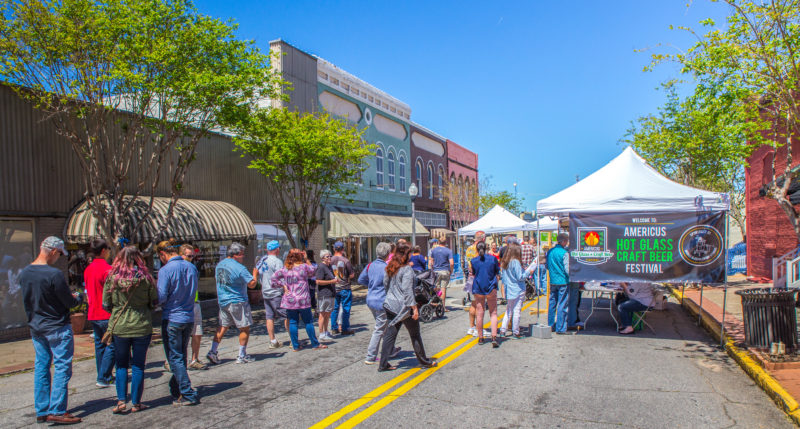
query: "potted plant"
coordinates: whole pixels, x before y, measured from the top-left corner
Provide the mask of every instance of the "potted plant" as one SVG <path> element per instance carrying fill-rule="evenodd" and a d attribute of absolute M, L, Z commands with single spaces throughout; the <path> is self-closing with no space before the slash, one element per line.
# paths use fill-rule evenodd
<path fill-rule="evenodd" d="M 256 305 L 262 305 L 262 294 L 261 287 L 260 283 L 257 283 L 256 287 L 252 289 L 247 288 L 248 300 L 251 306 Z"/>
<path fill-rule="evenodd" d="M 83 333 L 86 329 L 87 323 L 87 314 L 86 312 L 88 307 L 86 303 L 82 303 L 70 309 L 70 320 L 72 328 L 73 334 L 79 334 Z"/>

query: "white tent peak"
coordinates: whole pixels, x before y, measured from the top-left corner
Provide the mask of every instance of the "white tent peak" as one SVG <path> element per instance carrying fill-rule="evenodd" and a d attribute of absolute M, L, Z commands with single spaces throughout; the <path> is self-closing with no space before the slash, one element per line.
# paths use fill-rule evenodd
<path fill-rule="evenodd" d="M 729 210 L 729 202 L 727 194 L 701 190 L 677 183 L 665 177 L 652 167 L 629 146 L 606 165 L 575 184 L 537 203 L 537 213 L 565 215 L 571 212 L 625 212 L 648 211 L 671 211 L 676 212 L 718 210 Z"/>
<path fill-rule="evenodd" d="M 535 224 L 529 223 L 520 218 L 499 205 L 495 205 L 492 209 L 487 212 L 484 216 L 472 223 L 458 230 L 458 235 L 474 235 L 477 231 L 482 231 L 488 234 L 532 230 L 536 229 Z"/>

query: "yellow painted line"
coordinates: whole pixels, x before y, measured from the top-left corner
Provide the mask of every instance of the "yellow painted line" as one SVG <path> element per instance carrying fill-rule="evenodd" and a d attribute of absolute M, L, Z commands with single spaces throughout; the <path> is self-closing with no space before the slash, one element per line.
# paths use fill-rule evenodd
<path fill-rule="evenodd" d="M 414 368 L 407 371 L 363 396 L 359 399 L 351 403 L 340 410 L 310 427 L 313 429 L 324 428 L 329 426 L 351 412 L 356 410 L 365 404 L 378 397 L 386 391 L 408 378 L 420 370 L 420 368 Z"/>
<path fill-rule="evenodd" d="M 336 428 L 352 428 L 359 424 L 387 405 L 403 395 L 437 371 L 477 344 L 477 339 L 474 339 L 465 346 L 441 361 L 437 367 L 430 368 L 418 375 L 405 384 L 378 401 L 366 409 L 347 420 Z"/>
<path fill-rule="evenodd" d="M 413 368 L 396 377 L 322 420 L 310 428 L 317 429 L 328 427 L 346 415 L 356 410 L 367 403 L 375 399 L 385 392 L 406 379 L 420 370 L 420 368 Z M 459 350 L 452 355 L 440 362 L 438 366 L 427 370 L 410 381 L 407 385 L 412 384 L 408 389 L 404 390 L 401 394 L 406 392 L 418 384 L 444 365 L 463 353 L 468 349 L 477 344 L 477 340 L 471 336 L 467 335 L 434 355 L 432 357 L 437 359 L 446 355 L 469 340 L 474 339 L 474 343 L 470 344 Z M 521 311 L 526 309 L 535 303 L 538 297 L 522 306 Z M 491 320 L 484 325 L 485 329 L 491 325 Z M 373 413 L 392 401 L 388 402 L 372 412 Z M 343 425 L 361 414 L 361 413 L 346 421 Z M 395 391 L 396 392 L 405 387 L 403 386 Z M 365 420 L 368 416 L 362 419 L 358 422 Z M 502 317 L 498 315 L 498 320 Z M 415 382 L 419 377 L 423 377 Z"/>
<path fill-rule="evenodd" d="M 467 335 L 460 340 L 454 343 L 436 354 L 432 356 L 432 357 L 437 359 L 442 357 L 465 342 L 473 338 L 471 335 Z"/>

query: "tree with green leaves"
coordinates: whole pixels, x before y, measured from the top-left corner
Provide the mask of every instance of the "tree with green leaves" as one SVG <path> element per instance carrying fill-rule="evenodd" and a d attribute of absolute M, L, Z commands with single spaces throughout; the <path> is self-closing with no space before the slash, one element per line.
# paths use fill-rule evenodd
<path fill-rule="evenodd" d="M 800 0 L 724 0 L 730 10 L 725 29 L 718 29 L 711 18 L 700 22 L 710 30 L 702 35 L 690 28 L 680 27 L 695 36 L 698 40 L 688 51 L 673 55 L 654 54 L 651 67 L 665 61 L 674 61 L 681 65 L 681 72 L 702 82 L 714 81 L 727 93 L 734 94 L 738 103 L 744 106 L 745 120 L 757 123 L 763 139 L 752 139 L 754 145 L 769 144 L 776 155 L 783 154 L 785 164 L 780 172 L 775 169 L 777 155 L 772 157 L 772 182 L 767 185 L 766 194 L 775 200 L 787 215 L 793 226 L 796 235 L 800 240 L 800 213 L 790 201 L 788 191 L 800 172 L 793 170 L 792 143 L 800 134 L 800 101 L 798 97 L 800 81 Z"/>
<path fill-rule="evenodd" d="M 186 173 L 194 157 L 198 141 L 210 131 L 247 113 L 255 99 L 274 94 L 281 81 L 269 71 L 267 58 L 255 49 L 252 42 L 237 40 L 234 35 L 236 25 L 199 14 L 190 1 L 146 0 L 11 0 L 0 3 L 0 78 L 41 111 L 71 146 L 79 161 L 85 188 L 84 195 L 105 239 L 113 243 L 122 237 L 131 238 L 148 223 L 159 184 L 168 180 L 172 200 L 159 234 L 165 231 L 181 193 Z M 126 215 L 133 206 L 146 206 L 145 215 L 131 223 Z"/>
<path fill-rule="evenodd" d="M 745 216 L 744 171 L 746 159 L 755 147 L 747 142 L 760 139 L 761 122 L 750 120 L 758 113 L 749 111 L 754 107 L 742 101 L 743 94 L 730 91 L 716 81 L 704 82 L 697 85 L 691 95 L 683 99 L 678 95 L 674 80 L 663 84 L 667 99 L 666 103 L 657 114 L 638 118 L 621 141 L 630 145 L 654 167 L 667 177 L 689 186 L 729 194 L 731 198 L 731 215 L 745 236 Z"/>
<path fill-rule="evenodd" d="M 284 108 L 259 109 L 236 125 L 235 129 L 238 135 L 233 139 L 237 149 L 250 159 L 249 168 L 255 169 L 267 178 L 269 199 L 277 209 L 281 218 L 280 225 L 289 238 L 292 247 L 306 248 L 309 239 L 322 220 L 324 204 L 330 196 L 346 198 L 356 192 L 352 185 L 359 179 L 368 157 L 373 155 L 378 146 L 364 142 L 362 138 L 363 131 L 350 125 L 345 119 L 335 118 L 326 113 L 297 113 Z M 292 224 L 296 225 L 301 242 L 297 243 L 289 228 Z"/>
<path fill-rule="evenodd" d="M 505 190 L 498 191 L 493 188 L 491 181 L 491 176 L 484 176 L 481 181 L 479 199 L 479 212 L 480 216 L 484 215 L 496 205 L 499 205 L 515 215 L 519 215 L 523 210 L 524 206 L 524 199 L 520 198 L 513 193 Z"/>

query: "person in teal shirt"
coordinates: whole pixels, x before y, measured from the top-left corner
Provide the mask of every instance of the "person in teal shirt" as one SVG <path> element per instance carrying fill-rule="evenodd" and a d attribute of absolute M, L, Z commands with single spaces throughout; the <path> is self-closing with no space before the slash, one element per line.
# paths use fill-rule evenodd
<path fill-rule="evenodd" d="M 234 242 L 227 249 L 227 258 L 217 264 L 215 271 L 219 309 L 219 321 L 220 325 L 212 342 L 211 349 L 207 355 L 208 360 L 214 364 L 219 364 L 219 359 L 217 349 L 228 327 L 235 326 L 239 331 L 239 354 L 235 363 L 242 364 L 251 362 L 252 358 L 246 354 L 246 348 L 249 338 L 249 328 L 253 323 L 247 292 L 247 288 L 255 288 L 256 280 L 242 263 L 245 255 L 245 246 Z"/>
<path fill-rule="evenodd" d="M 565 233 L 559 233 L 557 239 L 557 245 L 548 251 L 546 258 L 546 264 L 550 279 L 550 293 L 548 311 L 548 325 L 558 334 L 564 334 L 567 330 L 567 314 L 569 298 L 569 253 L 566 248 L 569 246 L 569 235 Z"/>

